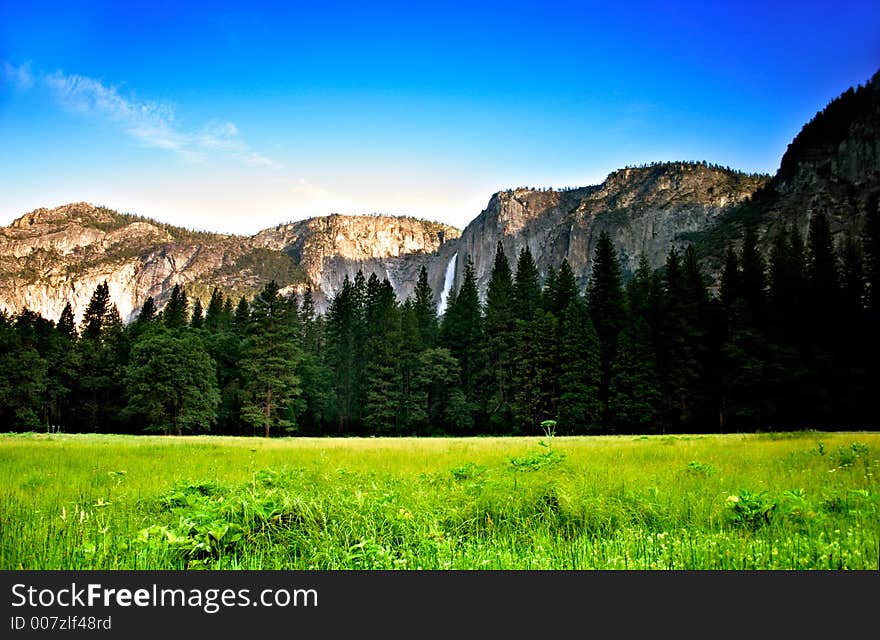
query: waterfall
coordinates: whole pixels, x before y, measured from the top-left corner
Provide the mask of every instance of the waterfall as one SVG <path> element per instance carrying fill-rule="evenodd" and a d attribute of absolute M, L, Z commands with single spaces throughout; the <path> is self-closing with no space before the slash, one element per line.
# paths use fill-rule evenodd
<path fill-rule="evenodd" d="M 441 293 L 438 308 L 438 315 L 444 313 L 454 280 L 457 255 L 456 251 L 452 256 L 447 266 L 445 274 L 443 289 Z"/>

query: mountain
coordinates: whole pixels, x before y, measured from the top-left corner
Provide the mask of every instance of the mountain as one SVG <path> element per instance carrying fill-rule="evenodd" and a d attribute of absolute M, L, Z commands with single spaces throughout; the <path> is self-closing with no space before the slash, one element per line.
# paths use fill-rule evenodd
<path fill-rule="evenodd" d="M 646 255 L 653 268 L 662 266 L 670 248 L 695 244 L 709 276 L 717 277 L 724 248 L 739 241 L 747 224 L 754 226 L 765 249 L 779 229 L 796 224 L 805 236 L 811 213 L 826 212 L 835 235 L 860 232 L 866 211 L 880 201 L 880 71 L 866 85 L 847 90 L 807 123 L 788 147 L 775 176 L 748 174 L 700 162 L 658 163 L 615 171 L 600 185 L 564 190 L 520 188 L 494 193 L 483 211 L 462 231 L 440 223 L 408 217 L 332 215 L 279 225 L 248 237 L 192 231 L 85 203 L 31 211 L 0 231 L 0 307 L 14 313 L 26 307 L 54 321 L 69 300 L 78 319 L 96 286 L 105 279 L 124 320 L 131 320 L 149 295 L 162 307 L 175 283 L 185 286 L 189 294 L 206 300 L 215 285 L 231 296 L 249 295 L 273 278 L 289 293 L 313 285 L 318 310 L 324 310 L 346 276 L 352 277 L 359 269 L 389 280 L 401 300 L 412 293 L 420 267 L 425 266 L 436 299 L 442 299 L 462 281 L 465 259 L 472 260 L 481 295 L 485 294 L 497 245 L 500 241 L 513 267 L 520 250 L 528 246 L 542 276 L 567 258 L 582 288 L 587 284 L 596 241 L 603 230 L 611 236 L 626 270 L 633 271 L 640 255 Z"/>
<path fill-rule="evenodd" d="M 149 295 L 162 307 L 176 283 L 185 287 L 189 295 L 207 299 L 215 286 L 231 296 L 250 295 L 272 278 L 288 291 L 302 291 L 309 282 L 314 283 L 319 308 L 332 296 L 346 274 L 353 277 L 359 268 L 396 280 L 402 292 L 412 291 L 420 266 L 448 240 L 458 238 L 459 231 L 447 225 L 412 218 L 380 216 L 327 216 L 267 229 L 251 237 L 196 232 L 85 203 L 75 203 L 51 209 L 38 209 L 20 217 L 9 226 L 0 229 L 0 307 L 14 313 L 26 307 L 56 321 L 68 300 L 78 321 L 97 285 L 107 280 L 112 299 L 126 322 L 134 318 Z"/>
<path fill-rule="evenodd" d="M 565 258 L 570 263 L 581 287 L 586 287 L 596 242 L 603 231 L 608 232 L 618 251 L 625 270 L 635 271 L 640 256 L 645 254 L 653 267 L 662 266 L 671 246 L 686 246 L 688 234 L 711 228 L 721 216 L 746 200 L 769 180 L 767 176 L 746 174 L 702 163 L 684 163 L 678 162 L 621 169 L 611 174 L 601 185 L 564 191 L 519 189 L 495 193 L 484 211 L 464 229 L 459 244 L 459 256 L 470 256 L 473 261 L 479 289 L 483 293 L 489 281 L 497 244 L 501 242 L 513 267 L 520 250 L 528 246 L 543 277 L 550 266 L 558 267 Z M 460 284 L 464 269 L 458 268 L 455 285 Z"/>
<path fill-rule="evenodd" d="M 756 192 L 749 202 L 725 213 L 714 227 L 689 236 L 711 268 L 719 265 L 725 244 L 740 240 L 745 225 L 754 225 L 762 245 L 767 249 L 776 233 L 784 227 L 797 226 L 802 236 L 806 238 L 810 215 L 820 211 L 827 215 L 832 231 L 838 240 L 847 232 L 860 234 L 867 210 L 877 208 L 880 197 L 880 70 L 864 85 L 849 89 L 832 101 L 805 125 L 788 147 L 780 162 L 780 168 L 772 179 Z"/>
<path fill-rule="evenodd" d="M 359 270 L 389 279 L 401 300 L 412 293 L 420 268 L 425 265 L 436 300 L 460 281 L 466 256 L 473 259 L 482 293 L 485 289 L 499 239 L 513 261 L 522 247 L 529 246 L 542 273 L 566 257 L 585 286 L 594 245 L 602 229 L 610 232 L 627 266 L 633 269 L 641 252 L 659 267 L 672 244 L 681 243 L 680 234 L 704 230 L 728 209 L 741 202 L 767 181 L 766 177 L 748 175 L 699 163 L 668 163 L 616 171 L 600 186 L 569 190 L 518 189 L 493 194 L 486 209 L 462 232 L 447 225 L 408 217 L 332 215 L 279 225 L 250 237 L 195 232 L 82 202 L 28 213 L 0 231 L 0 306 L 14 313 L 24 307 L 56 320 L 68 300 L 78 320 L 96 286 L 105 280 L 124 320 L 133 320 L 147 296 L 152 296 L 161 309 L 175 283 L 186 287 L 188 294 L 206 300 L 215 286 L 234 296 L 249 295 L 272 278 L 289 291 L 301 291 L 311 282 L 319 310 L 324 309 L 346 276 L 351 277 Z"/>

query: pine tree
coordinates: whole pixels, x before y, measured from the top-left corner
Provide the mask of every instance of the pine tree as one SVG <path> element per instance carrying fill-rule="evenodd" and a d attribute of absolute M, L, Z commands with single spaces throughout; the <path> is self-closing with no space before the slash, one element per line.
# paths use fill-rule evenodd
<path fill-rule="evenodd" d="M 836 405 L 834 372 L 838 365 L 836 354 L 836 339 L 839 335 L 838 316 L 840 296 L 836 256 L 833 249 L 833 241 L 827 218 L 821 211 L 811 217 L 809 226 L 807 260 L 807 274 L 808 292 L 806 309 L 810 330 L 810 347 L 808 359 L 810 375 L 806 388 L 813 413 L 813 420 L 829 421 L 834 419 Z"/>
<path fill-rule="evenodd" d="M 728 246 L 725 254 L 723 267 L 720 284 L 720 301 L 723 308 L 728 315 L 733 310 L 735 305 L 742 299 L 742 273 L 739 264 L 739 259 L 735 251 L 732 246 Z"/>
<path fill-rule="evenodd" d="M 515 376 L 514 417 L 519 430 L 528 434 L 540 433 L 540 426 L 543 420 L 556 417 L 556 377 L 554 369 L 556 350 L 556 321 L 553 315 L 538 308 L 531 320 L 518 320 L 516 331 L 517 350 L 513 357 Z"/>
<path fill-rule="evenodd" d="M 555 306 L 559 286 L 558 273 L 554 267 L 549 265 L 542 292 L 541 306 L 545 311 L 556 315 Z"/>
<path fill-rule="evenodd" d="M 742 297 L 745 304 L 746 320 L 755 331 L 762 331 L 766 322 L 766 287 L 766 265 L 759 248 L 756 233 L 752 226 L 747 226 L 744 236 L 741 261 L 742 265 L 741 279 Z"/>
<path fill-rule="evenodd" d="M 865 356 L 868 362 L 868 367 L 866 383 L 869 389 L 880 389 L 880 339 L 876 334 L 876 327 L 880 326 L 880 198 L 875 196 L 866 203 L 866 215 L 861 237 L 863 254 L 866 291 L 866 303 L 867 311 L 865 320 L 868 331 L 869 340 L 865 346 Z"/>
<path fill-rule="evenodd" d="M 527 245 L 520 252 L 513 281 L 513 306 L 515 319 L 526 321 L 533 319 L 541 304 L 541 290 L 538 277 L 538 271 L 530 250 Z"/>
<path fill-rule="evenodd" d="M 448 349 L 438 347 L 422 351 L 419 355 L 413 382 L 413 393 L 414 401 L 421 403 L 423 408 L 419 415 L 424 416 L 424 420 L 414 420 L 415 424 L 419 425 L 429 433 L 449 432 L 456 433 L 465 433 L 471 430 L 473 423 L 473 417 L 460 386 L 460 374 L 458 362 Z"/>
<path fill-rule="evenodd" d="M 461 396 L 450 395 L 450 402 L 456 401 L 456 421 L 460 426 L 473 422 L 465 419 L 465 414 L 475 415 L 479 407 L 477 382 L 484 367 L 481 361 L 483 338 L 483 323 L 473 263 L 468 256 L 466 263 L 462 284 L 455 296 L 451 296 L 445 313 L 442 319 L 440 331 L 440 346 L 447 348 L 457 360 L 460 370 L 460 388 Z"/>
<path fill-rule="evenodd" d="M 601 368 L 600 397 L 603 404 L 607 404 L 612 364 L 616 356 L 617 337 L 623 325 L 625 315 L 622 279 L 622 273 L 617 253 L 607 232 L 603 231 L 600 235 L 594 254 L 593 263 L 586 294 L 588 307 L 600 344 L 600 364 Z"/>
<path fill-rule="evenodd" d="M 634 317 L 625 327 L 619 337 L 619 347 L 612 368 L 608 405 L 610 418 L 608 423 L 617 433 L 649 433 L 658 431 L 658 410 L 662 405 L 653 346 L 650 337 L 650 330 L 645 319 L 641 317 Z"/>
<path fill-rule="evenodd" d="M 510 429 L 512 419 L 513 383 L 514 372 L 513 361 L 516 346 L 515 338 L 514 291 L 513 279 L 508 261 L 500 240 L 497 245 L 493 267 L 486 293 L 484 358 L 485 366 L 485 392 L 486 412 L 491 430 L 496 433 Z"/>
<path fill-rule="evenodd" d="M 562 311 L 559 325 L 561 358 L 559 380 L 558 427 L 563 434 L 582 434 L 592 432 L 600 428 L 602 421 L 602 406 L 599 396 L 600 374 L 600 363 L 598 338 L 583 299 L 574 299 Z"/>
<path fill-rule="evenodd" d="M 346 274 L 340 289 L 331 301 L 327 314 L 326 326 L 327 334 L 328 363 L 332 373 L 336 402 L 337 436 L 351 429 L 353 418 L 359 414 L 357 406 L 358 400 L 360 364 L 357 360 L 356 345 L 358 338 L 359 309 L 357 307 L 357 300 L 353 283 Z"/>
<path fill-rule="evenodd" d="M 300 380 L 296 373 L 301 353 L 296 342 L 295 327 L 291 326 L 290 301 L 279 295 L 279 288 L 274 280 L 265 285 L 253 301 L 250 321 L 244 346 L 241 367 L 244 373 L 244 400 L 241 413 L 243 420 L 255 428 L 261 428 L 264 437 L 269 437 L 273 429 L 287 430 L 296 427 L 295 415 L 290 414 L 291 405 L 301 393 Z"/>
<path fill-rule="evenodd" d="M 789 229 L 783 228 L 777 234 L 771 247 L 769 270 L 769 308 L 768 339 L 767 398 L 778 424 L 803 425 L 802 419 L 808 417 L 801 402 L 797 400 L 798 390 L 804 387 L 806 373 L 804 358 L 810 333 L 804 329 L 806 312 L 804 306 L 806 287 L 803 244 L 796 225 Z"/>
<path fill-rule="evenodd" d="M 224 313 L 225 300 L 223 295 L 219 288 L 214 287 L 205 314 L 205 321 L 204 325 L 207 330 L 213 332 L 217 332 L 222 327 L 226 320 Z"/>
<path fill-rule="evenodd" d="M 244 338 L 250 323 L 251 307 L 247 299 L 243 296 L 241 296 L 234 311 L 233 320 L 233 327 L 240 337 Z"/>
<path fill-rule="evenodd" d="M 558 319 L 569 304 L 576 300 L 579 296 L 579 290 L 575 276 L 567 259 L 563 259 L 558 273 L 557 282 L 555 293 L 551 308 L 552 312 Z"/>
<path fill-rule="evenodd" d="M 303 300 L 300 309 L 300 315 L 302 334 L 302 344 L 303 350 L 316 356 L 320 355 L 322 347 L 321 323 L 316 312 L 311 285 L 308 284 L 303 294 Z"/>
<path fill-rule="evenodd" d="M 190 323 L 190 327 L 194 329 L 199 329 L 204 326 L 205 320 L 202 304 L 200 299 L 196 297 L 193 307 Z"/>
<path fill-rule="evenodd" d="M 152 296 L 149 296 L 144 302 L 138 315 L 137 322 L 143 324 L 151 322 L 156 319 L 157 311 L 155 302 Z"/>
<path fill-rule="evenodd" d="M 366 360 L 364 375 L 365 400 L 364 409 L 364 425 L 370 434 L 396 434 L 399 428 L 398 414 L 401 403 L 401 340 L 400 315 L 393 288 L 386 278 L 380 283 L 373 273 L 367 285 L 367 324 L 369 331 L 365 352 Z"/>
<path fill-rule="evenodd" d="M 168 328 L 174 330 L 183 329 L 189 324 L 187 295 L 183 289 L 176 283 L 172 290 L 169 300 L 162 313 L 164 325 Z"/>
<path fill-rule="evenodd" d="M 831 233 L 827 218 L 822 212 L 814 214 L 810 221 L 808 241 L 809 245 L 807 268 L 812 302 L 811 306 L 813 311 L 818 313 L 822 321 L 827 321 L 835 310 L 839 289 L 839 277 Z M 831 328 L 826 325 L 825 329 Z"/>
<path fill-rule="evenodd" d="M 100 340 L 106 332 L 108 325 L 112 322 L 111 313 L 111 304 L 108 283 L 105 281 L 97 286 L 83 315 L 80 332 L 83 338 L 90 340 Z"/>
<path fill-rule="evenodd" d="M 125 400 L 122 385 L 123 372 L 127 349 L 120 316 L 116 305 L 110 301 L 109 288 L 106 281 L 97 286 L 84 313 L 81 325 L 81 339 L 76 344 L 77 352 L 75 358 L 78 368 L 71 391 L 71 404 L 69 411 L 71 422 L 83 431 L 116 431 L 120 424 L 119 418 Z"/>
<path fill-rule="evenodd" d="M 75 321 L 70 302 L 67 302 L 62 312 L 57 325 L 57 329 L 60 334 L 69 340 L 74 341 L 78 338 L 75 323 Z"/>
<path fill-rule="evenodd" d="M 436 305 L 432 291 L 428 282 L 427 269 L 422 265 L 414 292 L 414 309 L 416 316 L 419 336 L 419 340 L 425 348 L 432 348 L 436 343 L 439 326 L 436 311 Z"/>
<path fill-rule="evenodd" d="M 686 268 L 678 251 L 673 247 L 668 256 L 665 267 L 665 278 L 666 292 L 663 313 L 659 370 L 664 372 L 664 394 L 667 404 L 661 416 L 664 421 L 682 427 L 698 419 L 705 391 L 705 373 L 702 349 L 705 333 L 703 304 L 706 291 L 700 287 L 699 272 L 693 274 L 695 258 L 686 259 L 691 265 Z"/>
<path fill-rule="evenodd" d="M 870 417 L 864 408 L 871 405 L 869 397 L 871 387 L 869 376 L 871 361 L 866 348 L 873 339 L 872 332 L 868 329 L 867 316 L 864 264 L 860 245 L 852 234 L 848 232 L 840 248 L 840 304 L 838 325 L 845 328 L 836 345 L 840 368 L 835 375 L 836 388 L 835 393 L 840 398 L 840 410 L 835 419 L 847 419 L 855 424 L 864 424 Z"/>

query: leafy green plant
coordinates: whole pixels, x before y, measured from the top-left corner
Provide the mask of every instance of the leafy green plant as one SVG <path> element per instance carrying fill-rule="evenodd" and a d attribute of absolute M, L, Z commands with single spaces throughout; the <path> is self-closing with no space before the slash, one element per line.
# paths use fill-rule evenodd
<path fill-rule="evenodd" d="M 450 469 L 450 472 L 456 480 L 461 481 L 473 479 L 485 473 L 486 467 L 469 462 L 464 465 Z"/>
<path fill-rule="evenodd" d="M 711 465 L 699 462 L 700 461 L 692 461 L 688 463 L 686 468 L 688 473 L 704 476 L 710 476 L 715 473 L 715 469 Z"/>
<path fill-rule="evenodd" d="M 833 458 L 839 469 L 842 468 L 852 467 L 858 460 L 867 458 L 869 453 L 869 449 L 867 445 L 861 442 L 852 442 L 849 447 L 842 446 L 836 449 Z"/>
<path fill-rule="evenodd" d="M 729 520 L 734 526 L 754 530 L 770 524 L 772 515 L 777 507 L 777 503 L 769 498 L 765 492 L 754 493 L 743 489 L 738 495 L 729 495 L 726 502 Z"/>

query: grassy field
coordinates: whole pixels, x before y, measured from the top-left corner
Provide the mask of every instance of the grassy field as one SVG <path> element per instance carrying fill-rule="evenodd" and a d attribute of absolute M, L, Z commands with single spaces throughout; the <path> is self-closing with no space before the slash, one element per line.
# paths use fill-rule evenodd
<path fill-rule="evenodd" d="M 147 437 L 29 434 L 0 436 L 0 569 L 506 569 L 878 569 L 880 542 L 880 433 L 826 433 L 807 431 L 783 434 L 625 437 L 425 439 L 243 439 L 216 437 Z"/>

